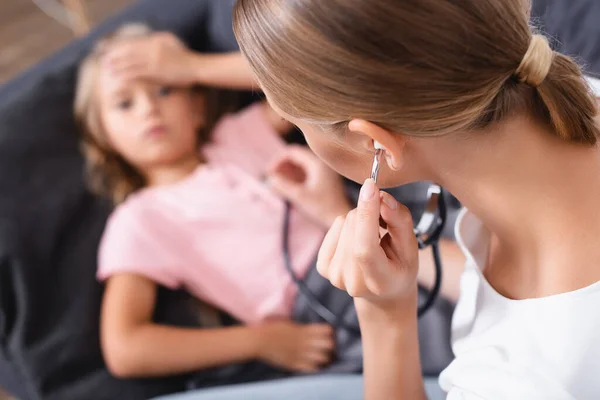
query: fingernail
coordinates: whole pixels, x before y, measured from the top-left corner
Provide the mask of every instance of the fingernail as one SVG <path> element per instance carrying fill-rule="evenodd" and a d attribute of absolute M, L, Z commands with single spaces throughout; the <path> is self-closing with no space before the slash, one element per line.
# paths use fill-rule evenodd
<path fill-rule="evenodd" d="M 396 210 L 398 207 L 397 201 L 390 195 L 386 193 L 382 197 L 382 199 L 385 205 L 389 207 L 392 210 Z"/>
<path fill-rule="evenodd" d="M 361 189 L 360 194 L 360 200 L 363 201 L 367 201 L 373 198 L 374 195 L 376 191 L 375 183 L 373 179 L 369 178 L 364 183 Z"/>

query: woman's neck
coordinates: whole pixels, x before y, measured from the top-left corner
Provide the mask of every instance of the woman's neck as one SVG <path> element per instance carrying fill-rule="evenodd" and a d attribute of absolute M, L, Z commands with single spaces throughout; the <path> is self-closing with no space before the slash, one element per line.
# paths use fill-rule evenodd
<path fill-rule="evenodd" d="M 192 155 L 194 156 L 184 157 L 176 162 L 154 166 L 147 171 L 146 175 L 149 187 L 167 185 L 176 183 L 187 177 L 197 169 L 203 162 L 200 156 Z"/>
<path fill-rule="evenodd" d="M 489 263 L 485 275 L 496 279 L 511 297 L 545 295 L 578 289 L 600 280 L 600 208 L 597 203 L 600 196 L 600 151 L 596 148 L 566 143 L 538 125 L 523 119 L 513 119 L 497 131 L 481 133 L 488 139 L 468 146 L 469 156 L 460 161 L 457 173 L 440 175 L 439 181 L 479 218 L 492 233 L 492 243 Z"/>

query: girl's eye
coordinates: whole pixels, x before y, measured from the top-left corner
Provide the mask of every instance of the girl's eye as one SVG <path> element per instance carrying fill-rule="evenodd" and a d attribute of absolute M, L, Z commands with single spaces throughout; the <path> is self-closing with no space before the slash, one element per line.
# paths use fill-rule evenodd
<path fill-rule="evenodd" d="M 173 89 L 170 87 L 160 87 L 158 91 L 158 95 L 162 97 L 167 96 L 171 93 Z"/>
<path fill-rule="evenodd" d="M 132 102 L 131 100 L 127 99 L 126 100 L 122 100 L 117 103 L 117 108 L 122 110 L 126 110 L 130 108 L 131 108 Z"/>

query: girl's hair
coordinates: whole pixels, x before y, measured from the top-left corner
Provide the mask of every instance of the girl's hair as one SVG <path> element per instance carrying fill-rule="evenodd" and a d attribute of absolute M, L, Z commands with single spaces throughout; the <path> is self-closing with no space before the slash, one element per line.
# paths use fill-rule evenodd
<path fill-rule="evenodd" d="M 79 69 L 75 96 L 74 109 L 75 119 L 81 134 L 81 145 L 86 163 L 86 176 L 88 185 L 93 192 L 100 195 L 109 197 L 115 204 L 122 202 L 132 193 L 146 186 L 146 181 L 143 175 L 110 146 L 103 131 L 98 103 L 96 96 L 96 83 L 101 66 L 101 59 L 108 46 L 118 41 L 149 36 L 153 31 L 144 24 L 127 24 L 99 41 L 81 63 Z M 237 98 L 234 93 L 212 89 L 200 88 L 192 88 L 201 91 L 206 95 L 206 123 L 204 127 L 198 130 L 198 147 L 210 141 L 210 132 L 220 117 L 227 112 L 232 111 L 237 105 Z"/>
<path fill-rule="evenodd" d="M 234 31 L 242 49 L 264 90 L 276 105 L 292 117 L 335 130 L 344 129 L 352 118 L 366 119 L 390 130 L 410 135 L 429 136 L 486 128 L 508 116 L 525 111 L 547 123 L 558 136 L 569 141 L 594 145 L 600 135 L 594 119 L 598 108 L 577 64 L 570 58 L 552 51 L 545 37 L 533 34 L 529 23 L 530 1 L 521 0 L 238 0 L 234 10 Z"/>

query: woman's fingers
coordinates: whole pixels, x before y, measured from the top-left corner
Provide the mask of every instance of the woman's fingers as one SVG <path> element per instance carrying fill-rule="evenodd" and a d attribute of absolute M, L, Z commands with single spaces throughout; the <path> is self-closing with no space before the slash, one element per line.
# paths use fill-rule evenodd
<path fill-rule="evenodd" d="M 328 278 L 333 286 L 334 286 L 341 290 L 347 290 L 347 283 L 345 279 L 345 269 L 354 267 L 351 264 L 352 259 L 348 257 L 353 243 L 354 230 L 355 222 L 357 218 L 357 213 L 355 209 L 354 211 L 349 212 L 344 221 L 344 224 L 342 228 L 335 253 L 329 265 Z"/>
<path fill-rule="evenodd" d="M 366 180 L 361 189 L 357 209 L 357 218 L 354 230 L 354 256 L 359 263 L 366 265 L 372 264 L 375 260 L 375 255 L 379 252 L 380 204 L 379 191 L 373 179 Z"/>
<path fill-rule="evenodd" d="M 369 298 L 376 301 L 385 300 L 405 294 L 415 285 L 418 260 L 417 244 L 413 231 L 412 218 L 410 212 L 387 193 L 380 193 L 372 179 L 368 179 L 361 190 L 358 207 L 347 215 L 344 221 L 338 219 L 327 236 L 320 251 L 317 267 L 320 273 L 339 289 L 346 290 L 351 296 Z M 387 234 L 380 240 L 380 217 L 387 225 Z"/>
<path fill-rule="evenodd" d="M 329 280 L 329 268 L 336 252 L 342 229 L 345 222 L 345 217 L 340 216 L 336 218 L 333 224 L 326 235 L 319 250 L 316 267 L 319 274 Z"/>
<path fill-rule="evenodd" d="M 399 257 L 406 258 L 401 255 L 408 251 L 417 252 L 416 239 L 413 230 L 413 223 L 410 211 L 403 205 L 397 202 L 394 197 L 387 193 L 382 193 L 381 198 L 383 203 L 381 209 L 381 216 L 387 225 L 387 230 L 390 238 L 389 243 L 391 252 L 386 251 L 388 258 L 397 260 Z"/>
<path fill-rule="evenodd" d="M 350 296 L 355 297 L 360 297 L 366 295 L 366 288 L 361 267 L 356 264 L 360 262 L 354 256 L 355 241 L 356 231 L 360 217 L 358 210 L 353 210 L 348 215 L 338 247 L 338 251 L 336 257 L 334 257 L 331 275 L 335 277 L 334 286 L 347 291 Z"/>

